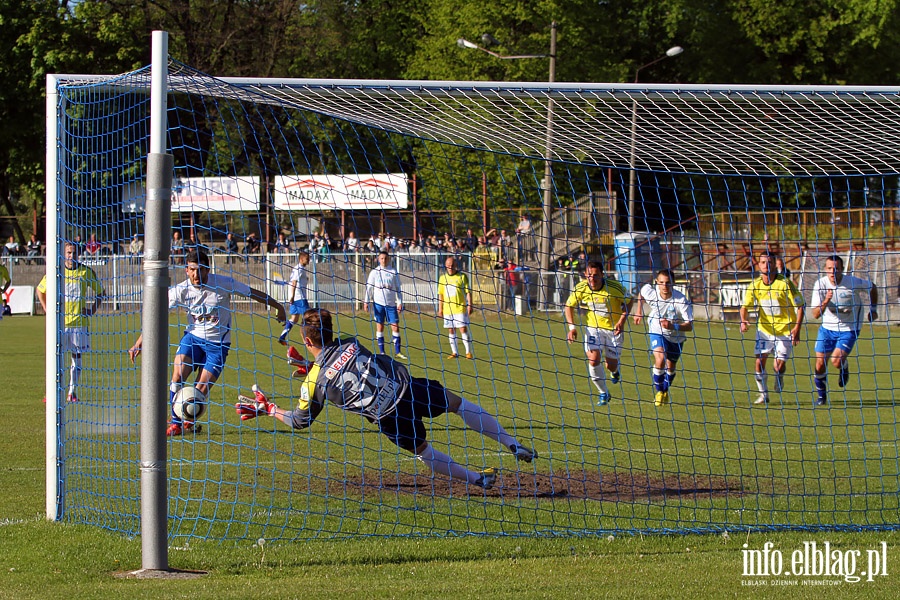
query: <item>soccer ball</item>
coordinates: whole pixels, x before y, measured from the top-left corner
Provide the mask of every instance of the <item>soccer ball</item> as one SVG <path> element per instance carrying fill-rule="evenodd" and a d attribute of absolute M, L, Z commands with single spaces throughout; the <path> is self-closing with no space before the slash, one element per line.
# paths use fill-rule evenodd
<path fill-rule="evenodd" d="M 193 422 L 202 416 L 206 409 L 206 396 L 194 387 L 188 385 L 181 388 L 175 395 L 173 402 L 173 413 L 186 421 Z"/>

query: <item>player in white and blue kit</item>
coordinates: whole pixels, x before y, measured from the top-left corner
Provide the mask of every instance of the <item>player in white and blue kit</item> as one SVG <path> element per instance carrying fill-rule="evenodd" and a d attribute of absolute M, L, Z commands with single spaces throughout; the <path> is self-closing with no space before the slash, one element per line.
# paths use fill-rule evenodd
<path fill-rule="evenodd" d="M 645 284 L 640 291 L 640 298 L 634 316 L 634 323 L 638 325 L 644 316 L 643 303 L 650 309 L 647 317 L 649 332 L 650 349 L 653 354 L 654 365 L 652 371 L 653 384 L 655 389 L 655 403 L 658 407 L 669 402 L 668 390 L 676 375 L 676 365 L 682 353 L 682 347 L 686 337 L 685 333 L 693 328 L 693 316 L 691 302 L 685 295 L 673 288 L 674 279 L 670 269 L 662 269 L 657 273 L 654 285 Z"/>
<path fill-rule="evenodd" d="M 196 367 L 199 372 L 194 386 L 205 396 L 222 372 L 230 348 L 232 311 L 231 296 L 235 294 L 248 297 L 275 310 L 278 322 L 285 322 L 285 312 L 283 306 L 269 295 L 227 276 L 211 274 L 208 255 L 201 249 L 193 248 L 186 253 L 185 264 L 187 280 L 170 288 L 168 292 L 168 309 L 180 307 L 187 311 L 190 323 L 180 341 L 174 360 L 170 397 L 170 403 Z M 191 422 L 184 421 L 172 412 L 172 421 L 166 432 L 166 436 L 177 436 L 189 431 L 199 432 L 200 427 Z M 142 350 L 142 334 L 128 352 L 133 363 Z"/>
<path fill-rule="evenodd" d="M 378 255 L 378 266 L 370 272 L 367 281 L 363 307 L 365 311 L 369 310 L 369 302 L 373 304 L 373 315 L 376 325 L 376 340 L 379 352 L 385 354 L 384 329 L 385 321 L 391 325 L 395 357 L 404 361 L 407 357 L 401 353 L 401 339 L 399 325 L 399 315 L 403 310 L 399 274 L 395 268 L 390 267 L 390 257 L 387 251 L 381 251 Z"/>
<path fill-rule="evenodd" d="M 840 256 L 834 255 L 826 258 L 825 267 L 826 275 L 814 283 L 811 301 L 813 317 L 822 319 L 815 346 L 816 357 L 814 381 L 817 395 L 816 404 L 822 406 L 827 404 L 827 356 L 839 371 L 839 386 L 844 387 L 849 379 L 849 367 L 847 357 L 854 346 L 862 326 L 864 317 L 870 322 L 877 318 L 878 290 L 874 283 L 868 280 L 844 274 L 844 262 Z"/>
<path fill-rule="evenodd" d="M 289 307 L 290 319 L 285 323 L 285 327 L 280 336 L 278 341 L 283 345 L 288 345 L 288 337 L 292 327 L 310 307 L 307 297 L 308 281 L 308 272 L 307 268 L 310 261 L 310 254 L 304 251 L 300 251 L 298 258 L 298 263 L 292 270 L 289 282 L 290 287 L 289 298 Z"/>

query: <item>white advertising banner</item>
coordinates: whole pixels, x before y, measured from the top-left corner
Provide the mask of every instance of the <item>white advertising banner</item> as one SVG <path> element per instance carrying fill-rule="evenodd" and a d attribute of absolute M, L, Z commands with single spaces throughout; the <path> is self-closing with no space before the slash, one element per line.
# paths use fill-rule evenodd
<path fill-rule="evenodd" d="M 3 295 L 10 307 L 12 314 L 33 314 L 35 294 L 35 290 L 34 286 L 10 286 Z"/>
<path fill-rule="evenodd" d="M 274 209 L 286 211 L 367 210 L 404 209 L 409 206 L 409 195 L 406 175 L 398 174 L 315 175 L 276 176 L 274 183 Z"/>
<path fill-rule="evenodd" d="M 176 178 L 173 182 L 171 209 L 172 213 L 189 212 L 254 212 L 259 210 L 260 202 L 260 177 L 242 176 L 235 177 L 216 177 Z M 122 198 L 122 211 L 128 213 L 139 213 L 144 211 L 146 193 L 143 182 L 125 185 Z"/>

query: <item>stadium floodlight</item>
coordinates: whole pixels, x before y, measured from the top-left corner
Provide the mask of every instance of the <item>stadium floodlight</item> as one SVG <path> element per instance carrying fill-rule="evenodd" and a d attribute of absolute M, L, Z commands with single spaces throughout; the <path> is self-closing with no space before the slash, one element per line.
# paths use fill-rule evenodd
<path fill-rule="evenodd" d="M 630 147 L 628 199 L 628 232 L 635 232 L 635 204 L 636 182 L 635 160 L 636 148 L 636 132 L 637 102 L 635 98 L 632 102 L 631 142 Z M 642 69 L 649 67 L 667 58 L 678 56 L 684 52 L 682 46 L 673 46 L 666 51 L 664 55 L 656 59 L 638 67 L 635 71 L 634 84 L 639 83 L 639 74 Z"/>
<path fill-rule="evenodd" d="M 545 170 L 541 185 L 542 193 L 542 212 L 539 254 L 540 281 L 539 294 L 539 306 L 542 310 L 547 307 L 550 291 L 545 279 L 550 270 L 552 245 L 552 196 L 553 192 L 552 177 L 553 126 L 554 108 L 552 93 L 548 89 L 547 102 L 545 161 Z M 456 43 L 461 47 L 481 50 L 496 58 L 507 60 L 542 58 L 549 58 L 549 73 L 548 80 L 551 84 L 555 82 L 556 64 L 557 22 L 553 21 L 550 26 L 551 32 L 549 54 L 509 55 L 500 54 L 461 38 Z M 500 44 L 491 34 L 484 33 L 481 40 L 487 45 Z"/>

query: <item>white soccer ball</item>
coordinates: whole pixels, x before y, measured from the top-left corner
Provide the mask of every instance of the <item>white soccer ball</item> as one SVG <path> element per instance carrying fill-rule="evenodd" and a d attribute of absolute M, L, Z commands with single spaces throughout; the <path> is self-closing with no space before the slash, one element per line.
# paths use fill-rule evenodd
<path fill-rule="evenodd" d="M 173 413 L 186 421 L 193 422 L 202 416 L 206 409 L 207 402 L 206 396 L 194 387 L 189 385 L 181 388 L 175 395 L 173 402 Z"/>

